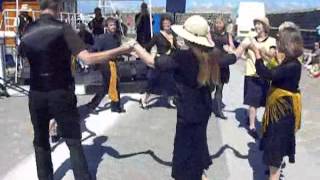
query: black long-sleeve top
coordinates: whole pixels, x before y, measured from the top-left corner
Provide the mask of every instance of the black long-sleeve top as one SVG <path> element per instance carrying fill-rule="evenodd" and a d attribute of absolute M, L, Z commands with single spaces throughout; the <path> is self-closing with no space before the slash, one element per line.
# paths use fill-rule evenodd
<path fill-rule="evenodd" d="M 170 49 L 173 50 L 177 48 L 177 41 L 175 36 L 173 36 L 173 45 L 171 45 L 171 44 L 162 33 L 161 33 L 154 35 L 150 42 L 145 45 L 146 50 L 149 51 L 150 51 L 152 47 L 156 45 L 157 49 L 157 53 L 161 55 L 162 54 L 166 54 Z"/>
<path fill-rule="evenodd" d="M 225 54 L 227 53 L 223 48 L 224 45 L 229 45 L 229 42 L 228 35 L 225 31 L 224 33 L 210 32 L 211 34 L 212 40 L 214 41 L 215 45 L 221 52 Z M 223 67 L 220 66 L 220 74 L 221 82 L 224 83 L 228 83 L 230 78 L 230 71 L 229 66 Z"/>
<path fill-rule="evenodd" d="M 257 73 L 260 77 L 264 79 L 271 80 L 272 86 L 286 90 L 293 92 L 298 92 L 299 90 L 299 83 L 301 75 L 301 66 L 300 62 L 296 59 L 292 60 L 284 60 L 282 64 L 273 69 L 269 69 L 264 65 L 263 60 L 259 59 L 257 59 L 255 65 Z"/>
<path fill-rule="evenodd" d="M 172 56 L 164 55 L 158 57 L 155 62 L 155 68 L 161 71 L 173 70 L 175 82 L 177 90 L 177 112 L 178 122 L 183 123 L 200 123 L 206 120 L 210 117 L 212 110 L 212 103 L 211 90 L 209 86 L 199 86 L 197 79 L 199 71 L 199 62 L 196 57 L 191 50 L 177 50 Z M 235 63 L 236 59 L 235 55 L 228 54 L 221 58 L 219 63 L 223 66 L 227 66 L 229 64 Z"/>

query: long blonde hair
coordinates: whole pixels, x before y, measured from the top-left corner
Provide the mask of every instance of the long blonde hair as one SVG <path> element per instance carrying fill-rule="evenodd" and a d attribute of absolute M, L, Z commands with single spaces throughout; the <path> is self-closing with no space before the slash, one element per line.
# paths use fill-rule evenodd
<path fill-rule="evenodd" d="M 215 85 L 220 83 L 220 70 L 219 65 L 217 61 L 218 56 L 219 58 L 219 53 L 214 47 L 213 51 L 212 48 L 207 48 L 196 44 L 191 42 L 187 42 L 188 45 L 196 57 L 199 62 L 199 70 L 198 74 L 197 79 L 199 86 L 203 86 L 208 85 L 210 86 Z"/>

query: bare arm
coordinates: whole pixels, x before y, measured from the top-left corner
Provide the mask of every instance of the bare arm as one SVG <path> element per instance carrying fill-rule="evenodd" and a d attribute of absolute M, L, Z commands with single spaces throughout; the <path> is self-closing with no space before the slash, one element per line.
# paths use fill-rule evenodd
<path fill-rule="evenodd" d="M 229 45 L 233 50 L 235 47 L 235 45 L 234 44 L 232 35 L 229 33 L 228 34 L 228 39 Z"/>
<path fill-rule="evenodd" d="M 90 64 L 95 64 L 102 63 L 108 61 L 112 58 L 117 56 L 128 52 L 129 50 L 130 52 L 130 47 L 126 46 L 120 46 L 122 47 L 115 48 L 113 49 L 100 52 L 90 53 L 89 51 L 85 50 L 81 51 L 77 56 L 77 57 L 85 62 L 85 63 Z"/>
<path fill-rule="evenodd" d="M 145 64 L 153 68 L 155 67 L 155 62 L 154 57 L 143 48 L 140 44 L 136 43 L 131 47 L 133 47 L 135 52 Z"/>

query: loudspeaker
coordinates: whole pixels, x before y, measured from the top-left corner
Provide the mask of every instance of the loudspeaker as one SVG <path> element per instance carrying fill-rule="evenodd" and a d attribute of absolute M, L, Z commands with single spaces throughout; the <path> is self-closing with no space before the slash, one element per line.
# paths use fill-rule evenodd
<path fill-rule="evenodd" d="M 167 12 L 178 13 L 185 13 L 186 5 L 186 0 L 167 0 L 166 3 L 167 3 L 166 6 L 166 10 Z"/>

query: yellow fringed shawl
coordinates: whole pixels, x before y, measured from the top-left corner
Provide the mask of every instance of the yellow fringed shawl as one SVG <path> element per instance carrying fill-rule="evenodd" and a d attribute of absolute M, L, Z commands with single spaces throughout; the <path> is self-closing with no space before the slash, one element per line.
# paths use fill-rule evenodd
<path fill-rule="evenodd" d="M 278 88 L 273 87 L 269 90 L 267 99 L 266 106 L 263 118 L 263 133 L 267 131 L 266 130 L 270 122 L 276 122 L 281 118 L 287 115 L 292 112 L 291 110 L 294 110 L 293 111 L 295 118 L 295 131 L 299 130 L 301 126 L 301 112 L 302 108 L 301 101 L 301 96 L 300 92 L 295 93 L 285 90 Z M 288 96 L 292 98 L 292 100 L 293 108 L 290 103 L 283 98 L 283 97 Z"/>
<path fill-rule="evenodd" d="M 117 73 L 117 69 L 115 61 L 109 61 L 110 71 L 110 75 L 111 75 L 109 84 L 108 93 L 110 99 L 114 102 L 118 102 L 120 97 L 118 95 L 117 85 L 118 81 Z"/>

